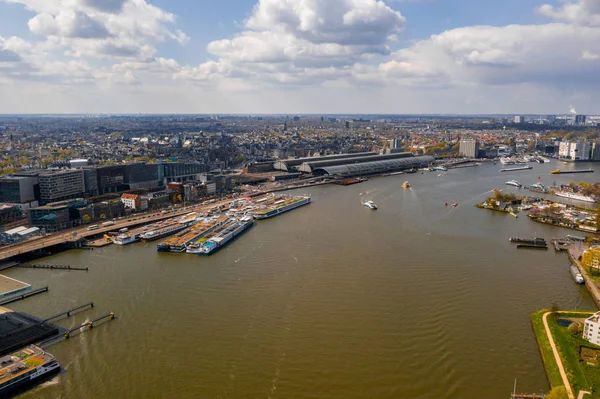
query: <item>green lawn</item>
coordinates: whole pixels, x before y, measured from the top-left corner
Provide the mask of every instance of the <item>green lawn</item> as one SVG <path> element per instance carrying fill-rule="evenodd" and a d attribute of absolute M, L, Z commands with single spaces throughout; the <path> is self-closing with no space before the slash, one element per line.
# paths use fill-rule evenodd
<path fill-rule="evenodd" d="M 587 390 L 596 393 L 600 393 L 600 369 L 587 365 L 580 360 L 579 353 L 579 346 L 582 345 L 593 347 L 593 345 L 579 337 L 574 337 L 568 329 L 557 324 L 552 316 L 548 316 L 548 323 L 559 352 L 568 377 L 574 391 L 576 393 L 580 390 Z M 586 317 L 592 314 L 591 312 L 586 315 L 579 313 L 560 313 L 560 318 L 579 318 Z"/>
<path fill-rule="evenodd" d="M 548 309 L 543 309 L 532 314 L 531 319 L 532 324 L 540 350 L 550 384 L 552 388 L 564 385 L 553 353 L 544 327 L 542 318 L 544 313 L 550 310 Z"/>

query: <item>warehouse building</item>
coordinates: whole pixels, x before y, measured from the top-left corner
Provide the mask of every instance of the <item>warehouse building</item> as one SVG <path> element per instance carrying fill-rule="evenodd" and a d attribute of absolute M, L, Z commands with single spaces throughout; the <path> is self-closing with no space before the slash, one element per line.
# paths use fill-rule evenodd
<path fill-rule="evenodd" d="M 411 158 L 415 157 L 412 153 L 404 152 L 380 155 L 376 154 L 373 156 L 364 156 L 360 155 L 348 158 L 340 159 L 328 159 L 324 160 L 320 159 L 308 161 L 299 166 L 299 171 L 303 173 L 313 173 L 314 170 L 326 167 L 344 165 L 364 163 L 378 161 L 397 159 Z"/>
<path fill-rule="evenodd" d="M 434 158 L 429 156 L 420 156 L 418 157 L 408 157 L 396 159 L 391 159 L 368 162 L 360 163 L 354 163 L 342 165 L 324 166 L 317 168 L 312 171 L 313 175 L 318 176 L 322 176 L 327 175 L 337 177 L 361 176 L 388 173 L 419 168 L 426 168 L 434 162 Z"/>
<path fill-rule="evenodd" d="M 361 157 L 369 157 L 376 156 L 379 154 L 372 152 L 362 152 L 364 153 L 342 154 L 333 155 L 317 157 L 302 158 L 282 160 L 276 161 L 274 164 L 274 168 L 281 171 L 292 172 L 296 171 L 303 163 L 308 162 L 312 162 L 343 159 Z"/>

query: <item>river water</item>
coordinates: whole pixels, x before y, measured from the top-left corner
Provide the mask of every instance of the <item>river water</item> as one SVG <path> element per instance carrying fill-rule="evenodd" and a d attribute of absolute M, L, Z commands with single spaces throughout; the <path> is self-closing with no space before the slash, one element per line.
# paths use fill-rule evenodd
<path fill-rule="evenodd" d="M 8 306 L 43 317 L 93 300 L 97 307 L 58 324 L 73 328 L 88 319 L 113 311 L 119 319 L 49 348 L 66 371 L 21 398 L 362 398 L 507 398 L 517 378 L 517 391 L 536 393 L 549 388 L 529 318 L 532 312 L 555 303 L 564 308 L 596 309 L 586 289 L 574 283 L 569 273 L 567 256 L 544 251 L 518 250 L 507 241 L 510 235 L 560 237 L 571 231 L 537 224 L 527 219 L 474 208 L 495 188 L 517 192 L 503 183 L 514 178 L 527 185 L 540 180 L 547 184 L 581 180 L 596 181 L 595 174 L 552 176 L 548 172 L 558 166 L 554 162 L 526 171 L 499 173 L 500 164 L 453 170 L 440 177 L 437 172 L 379 178 L 353 186 L 320 186 L 294 192 L 313 195 L 313 204 L 260 223 L 213 257 L 157 253 L 155 243 L 62 253 L 42 260 L 46 263 L 89 266 L 89 272 L 12 269 L 5 274 L 38 286 L 50 285 L 50 292 Z M 376 212 L 363 207 L 360 200 L 373 199 L 380 207 Z M 414 186 L 407 191 L 400 186 L 407 179 Z M 460 202 L 457 208 L 444 207 L 444 203 Z"/>

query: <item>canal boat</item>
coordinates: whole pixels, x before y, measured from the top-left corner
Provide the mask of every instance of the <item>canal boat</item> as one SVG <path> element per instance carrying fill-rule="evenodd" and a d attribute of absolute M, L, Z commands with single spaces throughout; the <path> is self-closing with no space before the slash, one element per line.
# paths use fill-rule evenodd
<path fill-rule="evenodd" d="M 443 166 L 438 166 L 433 168 L 434 171 L 440 171 L 447 172 L 448 170 L 449 169 Z"/>
<path fill-rule="evenodd" d="M 209 256 L 216 252 L 228 243 L 254 225 L 254 218 L 250 216 L 245 216 L 240 219 L 234 219 L 221 230 L 216 233 L 202 244 L 196 253 L 200 255 Z"/>
<path fill-rule="evenodd" d="M 580 284 L 584 284 L 585 282 L 584 278 L 583 277 L 579 272 L 579 270 L 575 265 L 571 265 L 570 268 L 571 275 L 572 275 L 576 283 Z"/>
<path fill-rule="evenodd" d="M 378 206 L 372 201 L 370 200 L 365 202 L 364 201 L 363 205 L 368 208 L 372 210 L 377 210 L 378 208 Z"/>
<path fill-rule="evenodd" d="M 307 196 L 295 197 L 285 197 L 283 196 L 278 199 L 270 204 L 265 208 L 257 211 L 254 215 L 254 219 L 260 220 L 269 218 L 274 217 L 297 208 L 311 203 L 311 197 Z"/>
<path fill-rule="evenodd" d="M 9 355 L 0 357 L 0 397 L 7 397 L 10 393 L 14 392 L 18 389 L 23 389 L 38 382 L 51 375 L 60 371 L 60 365 L 54 357 L 35 345 L 31 345 Z"/>

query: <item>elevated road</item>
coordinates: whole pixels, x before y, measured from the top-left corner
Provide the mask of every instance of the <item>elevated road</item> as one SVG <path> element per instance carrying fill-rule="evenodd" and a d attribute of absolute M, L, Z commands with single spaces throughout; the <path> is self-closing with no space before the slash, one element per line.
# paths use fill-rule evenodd
<path fill-rule="evenodd" d="M 0 249 L 0 262 L 19 255 L 39 250 L 56 245 L 74 243 L 84 238 L 90 237 L 125 228 L 151 223 L 170 218 L 184 215 L 193 212 L 202 212 L 221 205 L 227 205 L 235 199 L 229 199 L 206 205 L 199 204 L 178 209 L 164 213 L 161 211 L 149 214 L 138 214 L 128 218 L 120 219 L 115 220 L 115 224 L 104 228 L 100 225 L 99 229 L 93 230 L 88 230 L 86 226 L 74 229 L 67 230 L 56 233 L 34 238 L 20 243 L 4 247 Z"/>

